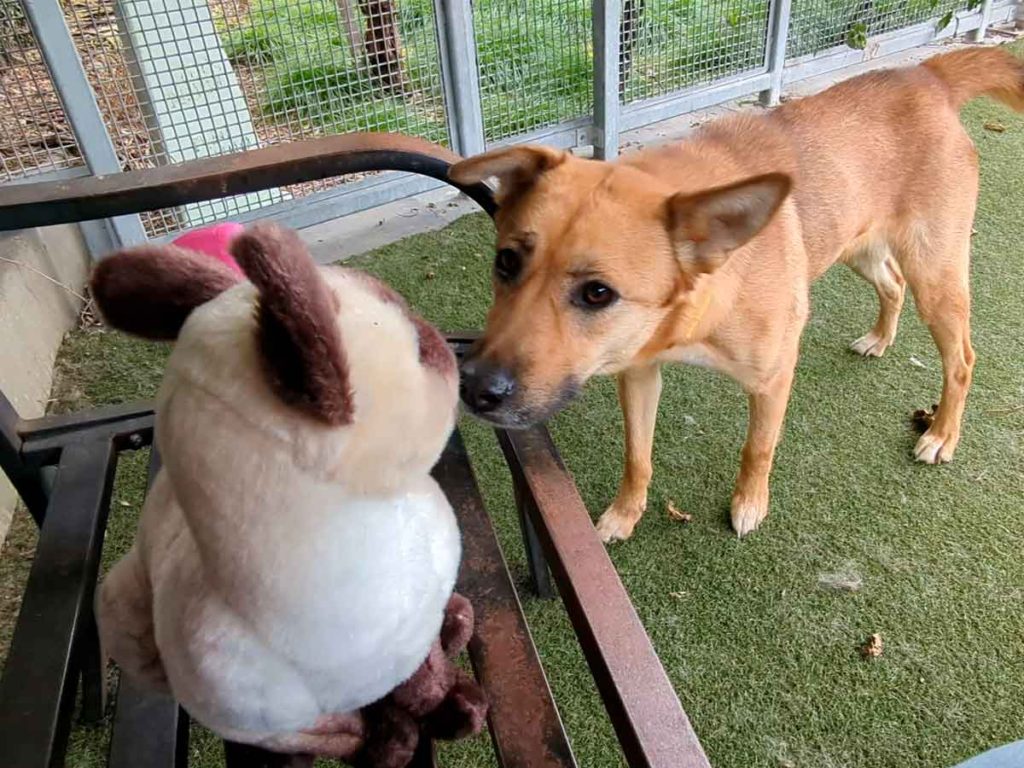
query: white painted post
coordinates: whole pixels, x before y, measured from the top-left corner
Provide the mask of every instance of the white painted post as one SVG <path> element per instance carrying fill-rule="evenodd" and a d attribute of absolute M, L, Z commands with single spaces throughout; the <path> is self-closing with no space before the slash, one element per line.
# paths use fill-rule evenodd
<path fill-rule="evenodd" d="M 594 59 L 594 157 L 603 160 L 612 160 L 618 157 L 620 104 L 619 99 L 620 49 L 620 21 L 622 13 L 622 0 L 592 0 L 592 24 Z"/>
<path fill-rule="evenodd" d="M 992 0 L 983 0 L 980 9 L 980 13 L 981 17 L 979 27 L 970 33 L 969 38 L 972 42 L 982 42 L 985 38 L 986 30 L 990 23 L 992 8 Z"/>
<path fill-rule="evenodd" d="M 206 0 L 117 0 L 117 12 L 123 33 L 134 54 L 132 63 L 145 90 L 145 110 L 153 140 L 171 162 L 175 163 L 257 148 L 258 140 L 241 87 L 222 47 Z M 182 208 L 186 226 L 193 227 L 287 199 L 288 195 L 282 190 L 269 190 L 237 197 L 186 205 Z"/>
<path fill-rule="evenodd" d="M 465 158 L 484 152 L 485 140 L 471 0 L 434 0 L 435 24 L 439 46 L 446 115 L 453 148 Z"/>
<path fill-rule="evenodd" d="M 760 93 L 761 103 L 766 106 L 777 106 L 780 101 L 785 64 L 791 13 L 791 0 L 772 0 L 770 7 L 769 30 L 769 39 L 767 63 L 771 79 L 770 88 Z"/>

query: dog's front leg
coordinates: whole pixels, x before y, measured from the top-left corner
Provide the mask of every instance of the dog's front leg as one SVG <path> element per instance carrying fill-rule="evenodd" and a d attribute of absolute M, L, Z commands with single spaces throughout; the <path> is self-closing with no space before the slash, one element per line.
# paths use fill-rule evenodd
<path fill-rule="evenodd" d="M 775 450 L 779 440 L 791 391 L 795 366 L 795 358 L 769 381 L 749 394 L 749 419 L 747 439 L 742 451 L 741 466 L 731 504 L 731 520 L 733 528 L 740 537 L 755 530 L 768 514 L 769 500 L 769 479 Z"/>
<path fill-rule="evenodd" d="M 657 410 L 662 386 L 660 364 L 651 364 L 626 370 L 618 376 L 618 391 L 625 424 L 625 462 L 623 478 L 615 501 L 601 517 L 597 524 L 597 531 L 603 541 L 625 540 L 630 537 L 636 524 L 646 509 L 648 488 L 652 474 L 652 449 Z"/>

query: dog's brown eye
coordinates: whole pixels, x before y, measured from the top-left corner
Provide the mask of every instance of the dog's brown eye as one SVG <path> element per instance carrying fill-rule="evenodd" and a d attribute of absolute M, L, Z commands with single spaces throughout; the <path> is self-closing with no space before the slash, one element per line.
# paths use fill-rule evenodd
<path fill-rule="evenodd" d="M 614 290 L 605 284 L 598 281 L 589 281 L 581 286 L 578 295 L 578 303 L 583 307 L 589 309 L 600 309 L 608 306 L 614 302 L 618 296 Z"/>
<path fill-rule="evenodd" d="M 515 279 L 521 270 L 522 263 L 520 254 L 512 249 L 505 248 L 498 251 L 495 260 L 495 272 L 498 278 L 505 282 L 509 282 Z"/>

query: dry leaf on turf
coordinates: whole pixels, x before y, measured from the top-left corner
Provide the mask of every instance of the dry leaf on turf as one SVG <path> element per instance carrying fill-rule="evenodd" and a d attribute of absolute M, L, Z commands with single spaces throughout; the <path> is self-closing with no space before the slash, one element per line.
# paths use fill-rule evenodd
<path fill-rule="evenodd" d="M 1002 123 L 996 120 L 991 120 L 984 123 L 984 128 L 990 131 L 1000 133 L 1005 132 L 1006 128 Z"/>
<path fill-rule="evenodd" d="M 865 658 L 876 658 L 881 656 L 883 652 L 883 642 L 880 633 L 873 633 L 866 642 L 861 645 L 860 650 L 861 655 Z"/>
<path fill-rule="evenodd" d="M 914 427 L 918 432 L 923 433 L 929 429 L 933 423 L 938 406 L 937 404 L 934 404 L 930 410 L 922 409 L 915 410 L 912 415 L 912 423 Z"/>
<path fill-rule="evenodd" d="M 686 523 L 692 521 L 692 515 L 679 510 L 676 506 L 673 501 L 669 500 L 667 506 L 667 511 L 670 518 L 675 521 Z"/>

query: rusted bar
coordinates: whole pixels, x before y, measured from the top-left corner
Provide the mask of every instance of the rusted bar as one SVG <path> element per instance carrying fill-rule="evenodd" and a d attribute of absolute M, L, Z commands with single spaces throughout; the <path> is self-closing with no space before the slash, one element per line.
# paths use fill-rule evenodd
<path fill-rule="evenodd" d="M 532 521 L 538 515 L 533 497 L 525 485 L 521 472 L 513 472 L 513 482 L 516 506 L 530 577 L 530 585 L 536 595 L 543 599 L 552 599 L 556 594 L 552 584 L 548 564 Z"/>
<path fill-rule="evenodd" d="M 476 675 L 486 692 L 490 708 L 488 721 L 499 764 L 507 768 L 563 768 L 576 765 L 493 528 L 484 508 L 460 435 L 456 431 L 433 473 L 455 510 L 463 537 L 463 559 L 457 589 L 473 602 L 476 618 L 476 631 L 468 649 Z"/>
<path fill-rule="evenodd" d="M 118 688 L 107 768 L 187 768 L 189 719 L 173 698 L 138 688 L 122 675 Z"/>
<path fill-rule="evenodd" d="M 35 467 L 52 464 L 59 460 L 62 450 L 65 446 L 76 442 L 110 440 L 117 451 L 144 448 L 152 442 L 154 417 L 152 413 L 118 422 L 104 421 L 93 425 L 85 413 L 79 430 L 56 433 L 36 439 L 32 437 L 23 441 L 21 457 L 26 466 Z"/>
<path fill-rule="evenodd" d="M 0 391 L 0 468 L 12 484 L 38 526 L 42 526 L 48 501 L 48 492 L 38 469 L 25 466 L 21 455 L 22 447 L 22 436 L 18 433 L 23 424 L 12 403 Z"/>
<path fill-rule="evenodd" d="M 602 543 L 598 539 L 591 519 L 545 427 L 535 427 L 529 430 L 498 432 L 499 441 L 511 468 L 522 473 L 526 486 L 534 498 L 533 521 L 570 618 L 631 768 L 710 768 L 707 758 Z"/>
<path fill-rule="evenodd" d="M 351 133 L 276 145 L 270 147 L 112 175 L 0 187 L 0 231 L 91 220 L 182 205 L 347 174 L 388 170 L 411 172 L 448 182 L 447 169 L 459 156 L 442 147 L 418 138 L 397 134 L 373 133 Z M 465 187 L 454 185 L 492 215 L 495 208 L 492 191 L 482 183 Z"/>
<path fill-rule="evenodd" d="M 0 686 L 0 764 L 6 768 L 46 768 L 63 763 L 77 683 L 77 649 L 83 621 L 94 591 L 116 462 L 112 444 L 108 443 L 74 443 L 63 449 L 57 478 L 39 540 Z"/>

